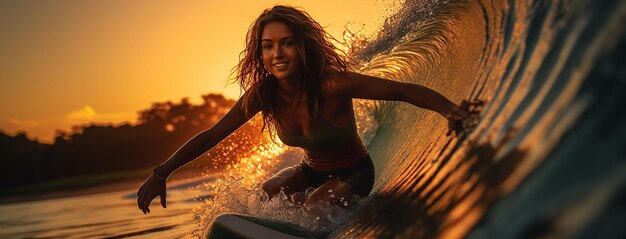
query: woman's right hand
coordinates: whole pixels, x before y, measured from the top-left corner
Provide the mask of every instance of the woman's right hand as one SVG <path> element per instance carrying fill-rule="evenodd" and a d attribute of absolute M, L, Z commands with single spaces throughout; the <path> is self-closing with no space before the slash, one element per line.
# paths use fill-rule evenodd
<path fill-rule="evenodd" d="M 138 206 L 143 212 L 145 214 L 150 212 L 149 207 L 153 199 L 159 196 L 160 198 L 161 206 L 166 209 L 166 180 L 160 178 L 153 173 L 150 175 L 139 189 L 137 193 L 138 198 L 137 201 Z"/>

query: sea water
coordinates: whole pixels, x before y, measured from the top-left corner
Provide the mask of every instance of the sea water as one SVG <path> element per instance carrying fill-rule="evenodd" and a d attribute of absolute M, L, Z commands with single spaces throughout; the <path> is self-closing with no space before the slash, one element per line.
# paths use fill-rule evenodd
<path fill-rule="evenodd" d="M 367 44 L 353 47 L 350 52 L 358 62 L 357 71 L 398 81 L 420 84 L 434 89 L 458 103 L 465 99 L 486 101 L 470 130 L 457 136 L 446 136 L 447 126 L 444 118 L 434 112 L 417 108 L 406 103 L 356 100 L 355 104 L 360 133 L 370 152 L 376 168 L 376 181 L 371 196 L 360 199 L 353 209 L 328 211 L 330 225 L 321 227 L 317 223 L 320 219 L 278 197 L 268 200 L 258 188 L 258 183 L 283 168 L 298 162 L 302 152 L 279 145 L 264 145 L 256 156 L 247 157 L 218 176 L 207 177 L 169 189 L 170 204 L 165 211 L 155 207 L 148 216 L 138 213 L 134 192 L 123 192 L 5 205 L 0 206 L 0 238 L 45 238 L 124 237 L 173 238 L 202 236 L 218 213 L 246 213 L 261 217 L 285 221 L 314 230 L 327 231 L 329 238 L 455 238 L 467 236 L 471 238 L 570 237 L 624 238 L 626 234 L 621 223 L 626 220 L 623 204 L 626 186 L 626 99 L 625 34 L 626 2 L 617 0 L 491 1 L 413 1 L 407 0 L 397 13 L 389 17 L 379 34 L 369 39 Z"/>

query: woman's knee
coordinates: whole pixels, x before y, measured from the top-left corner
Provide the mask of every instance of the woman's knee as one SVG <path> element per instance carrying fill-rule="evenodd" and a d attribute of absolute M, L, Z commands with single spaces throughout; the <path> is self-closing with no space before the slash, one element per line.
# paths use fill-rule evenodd
<path fill-rule="evenodd" d="M 307 188 L 309 184 L 307 180 L 297 168 L 293 167 L 288 168 L 284 169 L 261 184 L 262 189 L 268 194 L 269 198 L 271 198 L 282 191 L 283 191 L 288 195 L 292 194 L 295 192 L 301 191 Z"/>
<path fill-rule="evenodd" d="M 334 178 L 330 180 L 322 185 L 309 195 L 304 204 L 311 205 L 321 202 L 328 202 L 335 205 L 344 206 L 348 206 L 352 192 L 349 188 L 347 183 L 339 179 Z"/>
<path fill-rule="evenodd" d="M 271 198 L 275 195 L 279 193 L 281 189 L 281 180 L 275 177 L 272 177 L 261 184 L 261 187 L 266 194 Z"/>

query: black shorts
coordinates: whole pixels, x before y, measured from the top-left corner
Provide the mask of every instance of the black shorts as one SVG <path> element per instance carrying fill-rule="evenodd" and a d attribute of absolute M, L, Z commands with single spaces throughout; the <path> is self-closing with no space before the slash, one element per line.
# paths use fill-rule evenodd
<path fill-rule="evenodd" d="M 302 162 L 294 166 L 297 169 L 308 179 L 311 184 L 311 186 L 316 188 L 333 178 L 337 178 L 346 183 L 352 192 L 362 197 L 369 195 L 373 187 L 375 176 L 374 166 L 371 158 L 369 154 L 357 164 L 343 169 L 327 171 L 316 170 L 312 168 L 304 162 Z"/>

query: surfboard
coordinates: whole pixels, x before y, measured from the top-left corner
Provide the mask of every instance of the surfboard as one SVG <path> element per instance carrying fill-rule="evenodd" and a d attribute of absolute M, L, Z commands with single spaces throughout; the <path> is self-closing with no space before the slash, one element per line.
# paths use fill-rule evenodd
<path fill-rule="evenodd" d="M 213 223 L 206 236 L 209 239 L 235 238 L 252 239 L 289 239 L 318 238 L 320 235 L 315 235 L 306 229 L 296 225 L 289 223 L 266 219 L 258 218 L 250 215 L 232 214 L 221 214 L 215 218 Z"/>

